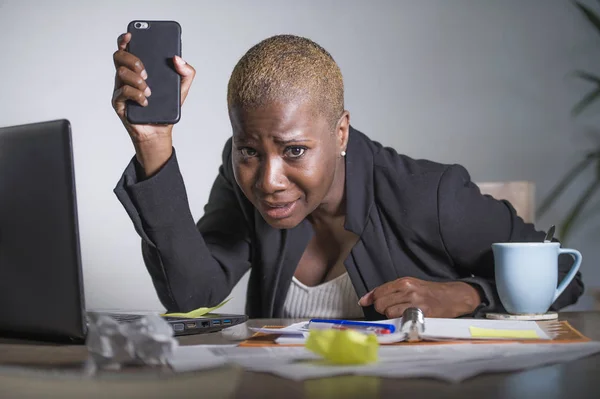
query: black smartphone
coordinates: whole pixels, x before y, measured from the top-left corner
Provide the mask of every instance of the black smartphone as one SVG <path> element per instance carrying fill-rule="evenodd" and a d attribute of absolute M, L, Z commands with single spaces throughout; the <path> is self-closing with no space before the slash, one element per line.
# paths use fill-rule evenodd
<path fill-rule="evenodd" d="M 148 105 L 144 107 L 135 102 L 128 100 L 126 104 L 126 116 L 128 121 L 133 124 L 174 124 L 179 121 L 181 109 L 181 92 L 180 88 L 181 78 L 175 69 L 173 59 L 174 55 L 181 56 L 181 25 L 175 21 L 161 21 L 135 20 L 128 24 L 127 32 L 131 33 L 131 39 L 126 50 L 136 56 L 142 61 L 148 75 L 146 82 L 152 92 L 148 100 Z"/>

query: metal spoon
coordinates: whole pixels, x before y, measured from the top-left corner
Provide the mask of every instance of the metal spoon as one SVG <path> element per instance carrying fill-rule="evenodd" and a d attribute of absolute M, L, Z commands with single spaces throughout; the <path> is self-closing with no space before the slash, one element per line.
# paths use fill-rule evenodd
<path fill-rule="evenodd" d="M 552 241 L 555 230 L 555 226 L 553 224 L 549 229 L 545 237 L 544 242 L 547 243 Z"/>

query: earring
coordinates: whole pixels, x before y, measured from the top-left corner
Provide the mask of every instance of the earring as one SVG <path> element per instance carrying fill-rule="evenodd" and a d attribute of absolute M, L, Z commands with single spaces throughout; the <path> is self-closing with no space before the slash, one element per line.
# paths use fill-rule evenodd
<path fill-rule="evenodd" d="M 341 156 L 344 157 L 346 156 L 346 152 L 345 151 L 341 151 Z"/>

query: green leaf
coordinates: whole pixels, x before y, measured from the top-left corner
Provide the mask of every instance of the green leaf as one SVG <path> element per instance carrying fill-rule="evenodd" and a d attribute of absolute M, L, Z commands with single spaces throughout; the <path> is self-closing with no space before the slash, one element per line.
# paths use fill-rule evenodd
<path fill-rule="evenodd" d="M 564 221 L 561 227 L 559 236 L 561 241 L 566 243 L 568 237 L 578 217 L 598 188 L 600 188 L 600 178 L 598 178 L 592 182 L 580 197 L 567 216 Z"/>
<path fill-rule="evenodd" d="M 600 85 L 600 77 L 584 71 L 576 71 L 575 70 L 574 75 L 584 80 L 586 80 L 594 83 L 598 85 Z"/>
<path fill-rule="evenodd" d="M 580 101 L 574 106 L 571 112 L 574 117 L 579 115 L 585 109 L 594 103 L 600 96 L 600 84 L 596 89 L 590 92 Z"/>
<path fill-rule="evenodd" d="M 600 34 L 600 19 L 597 14 L 593 12 L 590 8 L 585 5 L 580 3 L 580 2 L 575 1 L 575 4 L 588 20 L 596 29 L 599 34 Z"/>
<path fill-rule="evenodd" d="M 539 207 L 536 213 L 536 218 L 540 218 L 550 207 L 554 202 L 560 195 L 577 176 L 587 168 L 594 158 L 595 153 L 591 153 L 573 167 L 562 179 L 554 188 L 543 201 Z"/>

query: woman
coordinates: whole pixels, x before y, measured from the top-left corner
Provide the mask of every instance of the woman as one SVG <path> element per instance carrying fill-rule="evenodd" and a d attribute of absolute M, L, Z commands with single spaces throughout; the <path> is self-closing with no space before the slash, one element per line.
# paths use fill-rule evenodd
<path fill-rule="evenodd" d="M 223 149 L 221 165 L 202 218 L 196 224 L 191 214 L 172 139 L 173 126 L 129 125 L 124 114 L 126 99 L 146 105 L 151 93 L 144 80 L 148 77 L 140 60 L 125 50 L 131 34 L 121 35 L 114 58 L 117 71 L 113 106 L 132 139 L 137 154 L 127 167 L 115 190 L 142 239 L 143 257 L 158 294 L 167 311 L 187 311 L 202 306 L 212 306 L 225 299 L 239 279 L 250 269 L 246 310 L 250 317 L 319 317 L 380 319 L 398 317 L 408 306 L 420 307 L 428 317 L 478 316 L 488 311 L 503 311 L 495 289 L 491 243 L 514 241 L 542 241 L 545 234 L 519 218 L 509 203 L 482 195 L 463 167 L 415 160 L 380 145 L 350 126 L 350 113 L 344 109 L 343 79 L 340 70 L 330 54 L 309 39 L 288 35 L 273 36 L 252 47 L 235 66 L 228 87 L 228 108 L 233 133 Z M 553 305 L 555 310 L 575 302 L 584 288 L 579 274 Z M 175 69 L 181 76 L 182 103 L 189 91 L 196 71 L 178 57 L 174 58 Z M 571 266 L 568 259 L 560 261 L 560 276 L 564 276 Z"/>

